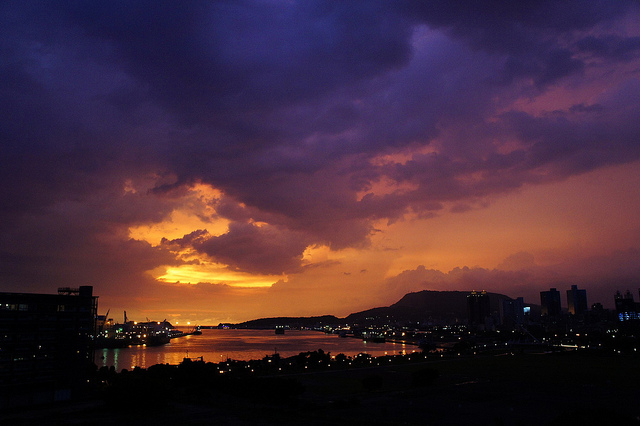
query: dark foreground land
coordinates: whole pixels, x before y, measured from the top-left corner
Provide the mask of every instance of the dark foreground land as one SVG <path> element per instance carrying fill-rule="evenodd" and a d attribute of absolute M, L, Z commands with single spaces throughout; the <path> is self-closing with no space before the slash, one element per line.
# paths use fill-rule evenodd
<path fill-rule="evenodd" d="M 161 370 L 121 373 L 110 379 L 110 383 L 83 401 L 35 409 L 0 413 L 0 425 L 56 424 L 65 425 L 82 424 L 105 425 L 149 424 L 162 425 L 276 425 L 397 425 L 640 425 L 640 357 L 628 355 L 609 355 L 585 352 L 543 354 L 489 355 L 404 363 L 387 360 L 389 365 L 269 375 L 258 377 L 248 375 L 233 377 L 216 372 L 221 377 L 213 378 L 211 367 L 202 362 L 184 366 L 180 375 Z"/>

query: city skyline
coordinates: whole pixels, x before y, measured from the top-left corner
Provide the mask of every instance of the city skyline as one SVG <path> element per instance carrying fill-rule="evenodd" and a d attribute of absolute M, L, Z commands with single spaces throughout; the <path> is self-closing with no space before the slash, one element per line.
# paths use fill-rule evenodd
<path fill-rule="evenodd" d="M 343 315 L 397 302 L 405 293 L 423 290 L 486 290 L 540 304 L 540 292 L 556 287 L 564 295 L 574 284 L 588 293 L 588 301 L 613 309 L 616 290 L 637 293 L 640 286 L 640 31 L 640 7 L 633 1 L 496 3 L 370 2 L 363 4 L 258 1 L 173 4 L 143 1 L 134 3 L 10 2 L 0 6 L 1 137 L 0 156 L 0 291 L 49 293 L 60 287 L 93 286 L 100 299 L 100 314 L 109 309 L 114 318 L 126 309 L 130 318 L 213 324 L 276 316 Z"/>

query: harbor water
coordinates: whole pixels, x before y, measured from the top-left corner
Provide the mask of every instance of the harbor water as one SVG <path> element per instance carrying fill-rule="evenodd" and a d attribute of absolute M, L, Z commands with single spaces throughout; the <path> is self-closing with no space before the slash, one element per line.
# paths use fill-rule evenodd
<path fill-rule="evenodd" d="M 185 358 L 201 358 L 206 362 L 218 363 L 228 359 L 239 360 L 253 360 L 277 353 L 284 358 L 296 355 L 302 352 L 321 350 L 335 355 L 342 353 L 349 356 L 354 356 L 360 353 L 366 353 L 372 356 L 392 355 L 417 351 L 417 346 L 389 342 L 381 343 L 366 342 L 356 338 L 341 338 L 337 335 L 305 330 L 288 330 L 282 335 L 276 335 L 273 330 L 203 329 L 201 335 L 189 335 L 173 339 L 167 344 L 159 346 L 131 346 L 126 348 L 106 349 L 96 349 L 95 362 L 98 367 L 113 366 L 118 371 L 137 367 L 145 368 L 157 364 L 179 364 Z"/>

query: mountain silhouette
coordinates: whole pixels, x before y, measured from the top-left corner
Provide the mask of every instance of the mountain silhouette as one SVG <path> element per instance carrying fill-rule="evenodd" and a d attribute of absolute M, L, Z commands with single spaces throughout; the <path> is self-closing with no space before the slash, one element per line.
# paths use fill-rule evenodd
<path fill-rule="evenodd" d="M 397 302 L 387 307 L 378 307 L 359 312 L 353 313 L 342 319 L 331 315 L 308 317 L 290 317 L 262 318 L 236 324 L 237 327 L 246 328 L 272 328 L 278 326 L 303 327 L 314 327 L 326 325 L 349 324 L 370 325 L 408 322 L 415 323 L 467 323 L 467 296 L 470 291 L 439 291 L 425 290 L 417 292 L 408 293 Z M 489 296 L 491 312 L 499 312 L 500 306 L 503 300 L 513 300 L 504 294 L 486 292 Z"/>
<path fill-rule="evenodd" d="M 465 323 L 467 319 L 467 297 L 470 291 L 439 291 L 426 290 L 418 292 L 408 293 L 392 306 L 375 308 L 351 314 L 344 319 L 349 323 L 382 323 L 386 321 L 397 322 L 442 322 L 451 323 L 460 322 Z M 486 292 L 489 296 L 491 312 L 499 312 L 499 307 L 503 300 L 513 300 L 504 294 Z"/>

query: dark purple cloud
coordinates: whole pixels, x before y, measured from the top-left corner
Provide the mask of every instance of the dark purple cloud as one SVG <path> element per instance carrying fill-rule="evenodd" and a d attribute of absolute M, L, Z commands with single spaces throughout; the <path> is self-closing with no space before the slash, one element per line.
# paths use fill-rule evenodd
<path fill-rule="evenodd" d="M 562 37 L 570 37 L 582 31 L 586 33 L 585 38 L 590 39 L 589 30 L 623 15 L 635 6 L 630 2 L 618 2 L 614 0 L 585 3 L 575 0 L 564 2 L 548 1 L 524 1 L 515 3 L 496 1 L 482 1 L 471 4 L 463 1 L 444 2 L 432 1 L 409 1 L 401 2 L 401 7 L 406 14 L 434 28 L 441 28 L 455 37 L 462 38 L 474 48 L 501 55 L 507 54 L 499 81 L 510 82 L 514 79 L 526 77 L 533 78 L 536 83 L 543 86 L 583 69 L 584 64 L 581 60 L 571 57 L 573 52 L 563 45 Z"/>
<path fill-rule="evenodd" d="M 227 264 L 229 269 L 257 273 L 281 274 L 300 271 L 303 252 L 311 240 L 290 230 L 270 225 L 259 226 L 249 223 L 239 223 L 235 222 L 230 224 L 228 232 L 218 236 L 212 236 L 205 230 L 198 230 L 179 239 L 162 241 L 165 245 L 176 244 L 183 248 L 192 248 L 209 256 L 220 263 Z"/>
<path fill-rule="evenodd" d="M 591 54 L 596 57 L 607 59 L 612 59 L 618 61 L 627 61 L 637 57 L 640 47 L 640 37 L 629 37 L 627 38 L 614 35 L 601 36 L 603 37 L 589 36 L 581 39 L 576 43 L 576 47 L 581 51 Z"/>
<path fill-rule="evenodd" d="M 409 211 L 423 217 L 448 209 L 461 212 L 482 204 L 487 196 L 511 191 L 527 183 L 556 181 L 604 166 L 637 160 L 640 156 L 638 103 L 640 84 L 632 73 L 619 78 L 618 89 L 569 107 L 550 107 L 544 115 L 513 109 L 514 100 L 541 95 L 564 83 L 579 84 L 594 71 L 605 74 L 639 61 L 638 35 L 615 27 L 627 16 L 638 16 L 638 5 L 632 1 L 566 2 L 325 2 L 115 2 L 104 3 L 68 2 L 11 2 L 0 5 L 0 139 L 0 263 L 11 270 L 6 282 L 26 276 L 50 281 L 69 280 L 74 268 L 61 266 L 65 259 L 78 259 L 73 265 L 89 279 L 93 255 L 100 257 L 102 272 L 123 259 L 108 252 L 119 249 L 141 259 L 133 275 L 176 261 L 166 247 L 156 248 L 128 240 L 128 226 L 162 221 L 182 203 L 188 186 L 202 181 L 224 192 L 213 208 L 233 223 L 226 234 L 172 243 L 190 246 L 235 269 L 252 272 L 279 273 L 299 270 L 304 248 L 323 243 L 335 249 L 366 246 L 376 219 L 397 220 Z M 381 195 L 373 189 L 383 181 L 399 187 Z M 130 179 L 138 189 L 135 193 L 122 190 Z"/>

